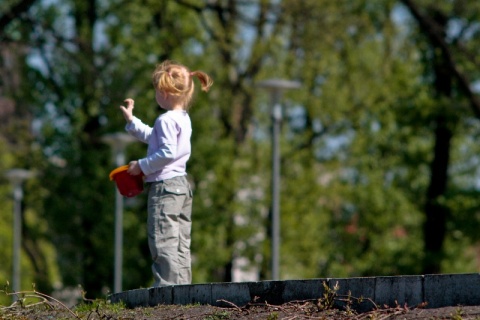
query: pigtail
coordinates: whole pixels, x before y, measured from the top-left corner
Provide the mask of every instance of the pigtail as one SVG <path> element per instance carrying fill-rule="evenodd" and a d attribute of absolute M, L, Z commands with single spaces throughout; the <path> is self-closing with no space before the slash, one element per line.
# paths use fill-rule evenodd
<path fill-rule="evenodd" d="M 201 87 L 202 91 L 208 92 L 213 83 L 213 81 L 205 72 L 199 71 L 194 71 L 189 73 L 192 76 L 196 76 L 199 80 L 201 84 Z"/>
<path fill-rule="evenodd" d="M 157 66 L 152 75 L 152 82 L 155 89 L 169 94 L 171 98 L 183 104 L 185 109 L 188 110 L 195 89 L 193 80 L 193 76 L 196 76 L 199 80 L 201 84 L 201 90 L 207 92 L 208 92 L 214 81 L 204 72 L 198 71 L 189 72 L 188 68 L 183 65 L 167 60 Z"/>

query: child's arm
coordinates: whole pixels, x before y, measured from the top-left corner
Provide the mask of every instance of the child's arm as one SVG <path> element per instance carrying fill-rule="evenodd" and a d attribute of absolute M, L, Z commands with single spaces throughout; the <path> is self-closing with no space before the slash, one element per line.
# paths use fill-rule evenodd
<path fill-rule="evenodd" d="M 144 158 L 138 160 L 138 165 L 141 171 L 146 175 L 148 175 L 160 170 L 177 158 L 178 129 L 175 122 L 167 117 L 161 117 L 156 120 L 155 126 L 156 138 L 159 142 L 158 149 Z M 135 172 L 136 163 L 133 167 L 131 163 L 131 173 Z"/>

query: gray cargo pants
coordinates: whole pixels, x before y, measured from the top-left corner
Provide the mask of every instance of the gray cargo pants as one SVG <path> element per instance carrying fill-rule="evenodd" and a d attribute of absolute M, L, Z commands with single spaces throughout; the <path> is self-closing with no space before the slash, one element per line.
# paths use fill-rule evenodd
<path fill-rule="evenodd" d="M 182 176 L 158 182 L 150 183 L 148 193 L 148 217 L 147 221 L 148 231 L 148 243 L 153 261 L 152 268 L 154 279 L 154 287 L 191 283 L 191 259 L 190 254 L 191 232 L 192 192 L 189 184 L 185 176 Z"/>

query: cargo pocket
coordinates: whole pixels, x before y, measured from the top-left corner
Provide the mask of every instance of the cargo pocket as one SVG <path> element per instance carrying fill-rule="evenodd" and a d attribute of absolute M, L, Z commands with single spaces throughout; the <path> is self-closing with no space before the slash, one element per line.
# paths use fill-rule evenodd
<path fill-rule="evenodd" d="M 190 192 L 189 188 L 182 186 L 170 186 L 164 185 L 164 191 L 168 193 L 171 193 L 177 195 L 186 195 L 190 193 Z"/>

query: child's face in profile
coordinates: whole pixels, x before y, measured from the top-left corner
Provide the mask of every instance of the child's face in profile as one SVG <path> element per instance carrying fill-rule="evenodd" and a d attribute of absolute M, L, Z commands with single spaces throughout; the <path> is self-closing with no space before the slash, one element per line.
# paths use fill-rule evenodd
<path fill-rule="evenodd" d="M 155 98 L 158 105 L 163 109 L 168 110 L 167 107 L 166 98 L 167 100 L 167 95 L 166 93 L 161 91 L 157 89 L 155 91 Z"/>

